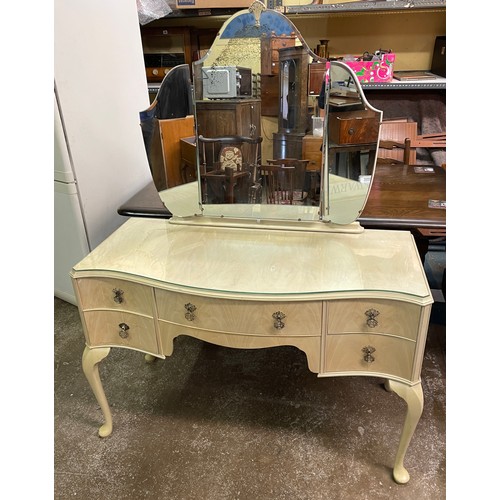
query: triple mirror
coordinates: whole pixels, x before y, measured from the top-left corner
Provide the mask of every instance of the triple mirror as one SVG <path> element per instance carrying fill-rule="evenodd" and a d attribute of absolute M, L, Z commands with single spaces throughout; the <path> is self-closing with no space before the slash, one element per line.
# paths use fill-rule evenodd
<path fill-rule="evenodd" d="M 210 49 L 203 58 L 193 63 L 193 99 L 195 114 L 197 157 L 197 182 L 192 183 L 196 190 L 197 204 L 196 215 L 211 218 L 228 218 L 257 220 L 312 221 L 337 224 L 350 224 L 359 216 L 368 196 L 371 179 L 374 173 L 382 113 L 368 104 L 357 78 L 350 68 L 342 63 L 321 58 L 314 54 L 290 20 L 276 10 L 267 10 L 261 2 L 255 1 L 250 7 L 235 14 L 225 22 Z M 168 196 L 164 203 L 176 215 L 174 199 L 169 203 Z M 321 75 L 316 90 L 312 89 L 314 73 Z"/>

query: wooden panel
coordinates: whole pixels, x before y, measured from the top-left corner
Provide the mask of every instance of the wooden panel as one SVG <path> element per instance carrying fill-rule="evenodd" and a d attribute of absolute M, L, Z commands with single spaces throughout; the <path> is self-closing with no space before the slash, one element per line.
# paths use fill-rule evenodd
<path fill-rule="evenodd" d="M 166 182 L 166 187 L 169 188 L 177 186 L 183 183 L 181 172 L 181 154 L 180 139 L 194 135 L 194 117 L 191 115 L 186 117 L 162 120 L 159 121 Z"/>
<path fill-rule="evenodd" d="M 261 112 L 262 116 L 278 116 L 279 112 L 279 77 L 276 75 L 268 76 L 270 75 L 261 75 L 261 97 L 262 101 L 261 106 Z"/>
<path fill-rule="evenodd" d="M 309 64 L 308 87 L 308 94 L 311 96 L 318 96 L 321 90 L 325 74 L 325 63 L 315 63 Z"/>
<path fill-rule="evenodd" d="M 317 171 L 321 169 L 322 161 L 322 149 L 323 138 L 310 135 L 303 136 L 302 155 L 302 159 L 309 160 L 306 170 L 313 171 Z"/>

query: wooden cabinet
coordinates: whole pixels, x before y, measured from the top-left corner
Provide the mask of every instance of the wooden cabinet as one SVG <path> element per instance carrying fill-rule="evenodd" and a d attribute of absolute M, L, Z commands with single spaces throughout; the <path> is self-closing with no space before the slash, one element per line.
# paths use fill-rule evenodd
<path fill-rule="evenodd" d="M 292 47 L 279 50 L 280 70 L 280 106 L 278 120 L 278 130 L 282 133 L 305 133 L 308 123 L 308 101 L 307 88 L 309 55 L 304 47 Z"/>
<path fill-rule="evenodd" d="M 326 64 L 318 62 L 309 64 L 308 69 L 308 96 L 319 96 L 320 94 L 324 78 L 326 68 Z"/>
<path fill-rule="evenodd" d="M 259 137 L 261 133 L 260 116 L 261 118 L 261 103 L 260 99 L 232 99 L 230 100 L 210 100 L 196 101 L 197 133 L 206 137 L 213 137 L 233 135 L 237 135 L 251 137 Z"/>
<path fill-rule="evenodd" d="M 291 36 L 277 36 L 273 34 L 269 37 L 266 37 L 261 40 L 261 75 L 279 75 L 279 63 L 280 59 L 279 54 L 280 49 L 294 47 L 296 43 L 296 37 L 293 33 Z"/>
<path fill-rule="evenodd" d="M 321 170 L 322 162 L 322 149 L 323 137 L 321 137 L 310 135 L 304 135 L 302 142 L 302 159 L 308 160 L 307 170 L 313 171 L 317 171 Z"/>

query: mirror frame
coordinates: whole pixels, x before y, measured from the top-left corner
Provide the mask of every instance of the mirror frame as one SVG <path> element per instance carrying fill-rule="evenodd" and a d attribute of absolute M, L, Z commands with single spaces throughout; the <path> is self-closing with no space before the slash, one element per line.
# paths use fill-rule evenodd
<path fill-rule="evenodd" d="M 192 87 L 195 124 L 195 137 L 197 149 L 197 208 L 193 210 L 194 204 L 192 199 L 188 209 L 176 205 L 180 196 L 168 196 L 168 188 L 163 197 L 165 205 L 176 217 L 184 220 L 196 218 L 199 223 L 202 218 L 205 223 L 215 222 L 228 224 L 230 220 L 257 222 L 263 221 L 290 222 L 305 224 L 321 222 L 321 226 L 360 224 L 355 222 L 367 200 L 371 183 L 362 187 L 359 194 L 364 193 L 350 216 L 337 216 L 337 211 L 341 211 L 342 205 L 349 206 L 353 204 L 352 199 L 344 203 L 335 200 L 329 173 L 329 133 L 328 104 L 325 105 L 325 117 L 323 127 L 323 158 L 320 175 L 319 205 L 279 205 L 240 203 L 203 204 L 200 172 L 199 135 L 196 102 L 203 93 L 202 80 L 202 68 L 209 67 L 218 49 L 233 40 L 241 40 L 234 36 L 240 30 L 256 28 L 260 40 L 263 32 L 270 37 L 271 28 L 263 28 L 261 22 L 271 19 L 276 20 L 282 26 L 286 26 L 287 32 L 293 32 L 297 40 L 305 50 L 310 58 L 310 62 L 325 62 L 325 92 L 329 91 L 330 76 L 333 68 L 341 67 L 351 79 L 359 94 L 364 107 L 380 114 L 380 122 L 383 114 L 374 108 L 367 102 L 360 84 L 353 71 L 346 64 L 321 58 L 312 51 L 296 27 L 286 16 L 275 10 L 268 10 L 262 2 L 255 0 L 249 8 L 237 12 L 225 21 L 212 45 L 203 58 L 192 63 L 193 83 Z M 378 151 L 378 138 L 375 150 Z M 372 175 L 375 168 L 374 162 Z"/>

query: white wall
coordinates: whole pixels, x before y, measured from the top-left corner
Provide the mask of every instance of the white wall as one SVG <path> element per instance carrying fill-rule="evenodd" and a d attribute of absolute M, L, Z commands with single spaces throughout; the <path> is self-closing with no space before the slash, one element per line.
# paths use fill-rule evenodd
<path fill-rule="evenodd" d="M 117 214 L 117 208 L 151 180 L 150 173 L 140 127 L 139 112 L 147 108 L 149 104 L 139 25 L 135 0 L 90 0 L 80 1 L 54 0 L 54 79 L 69 147 L 90 247 L 94 248 L 127 219 Z"/>

